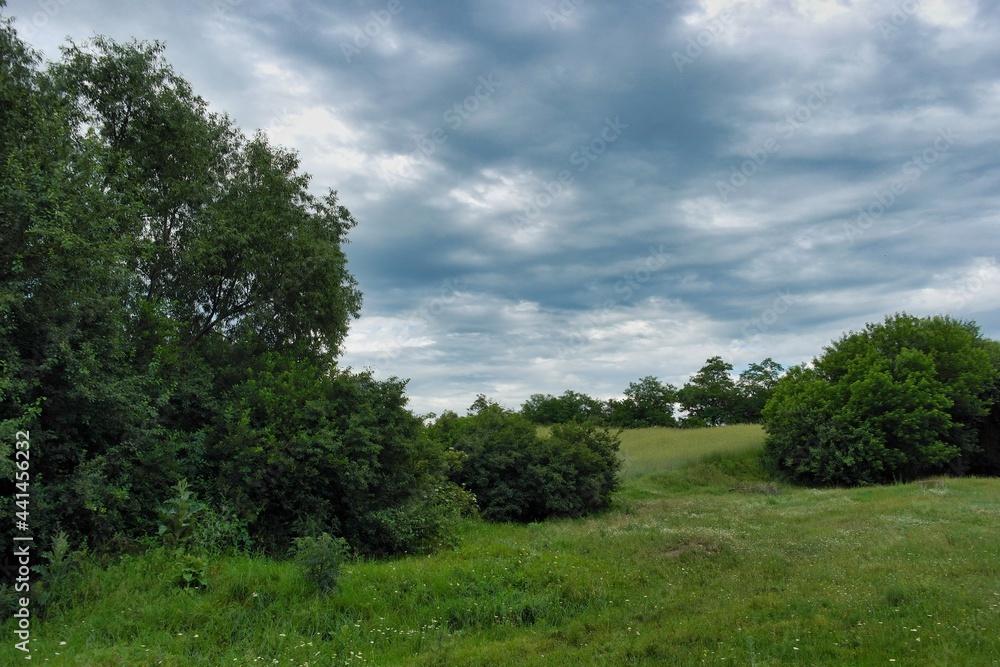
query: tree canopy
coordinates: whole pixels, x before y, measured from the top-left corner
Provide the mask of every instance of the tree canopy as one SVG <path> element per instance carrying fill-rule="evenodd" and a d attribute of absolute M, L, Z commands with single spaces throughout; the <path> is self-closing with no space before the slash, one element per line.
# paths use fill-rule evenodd
<path fill-rule="evenodd" d="M 681 389 L 678 393 L 680 404 L 689 413 L 689 418 L 699 425 L 718 426 L 731 420 L 736 401 L 736 385 L 730 376 L 733 366 L 717 355 L 707 360 L 705 364 Z"/>
<path fill-rule="evenodd" d="M 988 467 L 996 452 L 996 444 L 988 436 L 1000 375 L 995 343 L 983 339 L 976 325 L 941 316 L 922 318 L 899 313 L 835 341 L 811 366 L 795 366 L 779 381 L 762 414 L 767 432 L 766 453 L 778 469 L 801 481 L 828 484 L 879 483 L 944 472 L 964 473 L 971 469 Z"/>

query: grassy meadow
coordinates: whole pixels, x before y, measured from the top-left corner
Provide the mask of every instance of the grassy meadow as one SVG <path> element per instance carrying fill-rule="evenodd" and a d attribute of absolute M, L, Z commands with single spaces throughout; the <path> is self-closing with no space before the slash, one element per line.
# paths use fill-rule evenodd
<path fill-rule="evenodd" d="M 338 589 L 329 596 L 311 592 L 293 565 L 243 556 L 215 558 L 210 568 L 208 590 L 198 593 L 172 586 L 172 559 L 161 551 L 120 558 L 103 569 L 87 568 L 75 604 L 33 627 L 33 664 L 86 666 L 286 665 L 290 666 L 367 665 L 1000 665 L 1000 480 L 956 479 L 846 490 L 794 488 L 773 483 L 756 463 L 762 435 L 758 428 L 741 426 L 689 431 L 646 429 L 623 433 L 624 483 L 612 510 L 593 518 L 524 525 L 466 523 L 458 548 L 422 557 L 353 562 L 344 568 Z M 25 664 L 14 650 L 10 624 L 3 664 Z"/>

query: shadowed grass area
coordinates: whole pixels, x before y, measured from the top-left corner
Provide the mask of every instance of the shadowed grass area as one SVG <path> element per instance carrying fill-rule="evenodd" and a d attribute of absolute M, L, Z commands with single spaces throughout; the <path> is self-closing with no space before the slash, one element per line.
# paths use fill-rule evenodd
<path fill-rule="evenodd" d="M 857 489 L 808 489 L 776 485 L 758 465 L 756 450 L 730 436 L 701 458 L 690 458 L 710 438 L 727 434 L 649 429 L 623 437 L 626 462 L 634 455 L 656 472 L 627 480 L 612 510 L 592 518 L 525 525 L 466 523 L 459 548 L 427 556 L 346 564 L 339 588 L 328 596 L 311 591 L 293 565 L 240 556 L 214 559 L 205 592 L 187 592 L 170 585 L 171 557 L 161 551 L 126 558 L 104 570 L 88 568 L 74 607 L 34 626 L 35 662 L 54 665 L 575 665 L 972 665 L 1000 664 L 1000 532 L 1000 480 L 974 478 Z M 651 435 L 667 433 L 658 450 Z"/>

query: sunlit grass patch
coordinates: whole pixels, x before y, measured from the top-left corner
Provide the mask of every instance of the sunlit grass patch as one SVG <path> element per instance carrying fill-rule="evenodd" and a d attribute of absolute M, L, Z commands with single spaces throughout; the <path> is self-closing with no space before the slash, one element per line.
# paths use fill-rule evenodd
<path fill-rule="evenodd" d="M 745 424 L 721 427 L 693 429 L 651 428 L 628 430 L 621 434 L 621 451 L 624 463 L 622 473 L 624 478 L 634 478 L 653 472 L 674 468 L 685 463 L 695 461 L 707 454 L 746 450 L 760 447 L 764 436 L 762 428 L 758 425 Z"/>

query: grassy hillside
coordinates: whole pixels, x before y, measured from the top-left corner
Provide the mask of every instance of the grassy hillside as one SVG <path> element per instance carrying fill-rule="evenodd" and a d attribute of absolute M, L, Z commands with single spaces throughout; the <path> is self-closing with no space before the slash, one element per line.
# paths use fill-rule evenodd
<path fill-rule="evenodd" d="M 310 592 L 292 565 L 240 557 L 215 560 L 206 593 L 189 593 L 169 585 L 170 559 L 160 553 L 122 559 L 105 570 L 88 571 L 76 606 L 36 627 L 35 663 L 54 665 L 626 665 L 888 665 L 1000 665 L 1000 480 L 967 479 L 850 490 L 815 490 L 780 487 L 767 481 L 756 463 L 752 431 L 715 429 L 716 433 L 651 430 L 626 433 L 624 451 L 630 476 L 611 511 L 597 518 L 526 525 L 466 524 L 459 548 L 436 555 L 348 565 L 338 590 L 328 597 Z"/>

